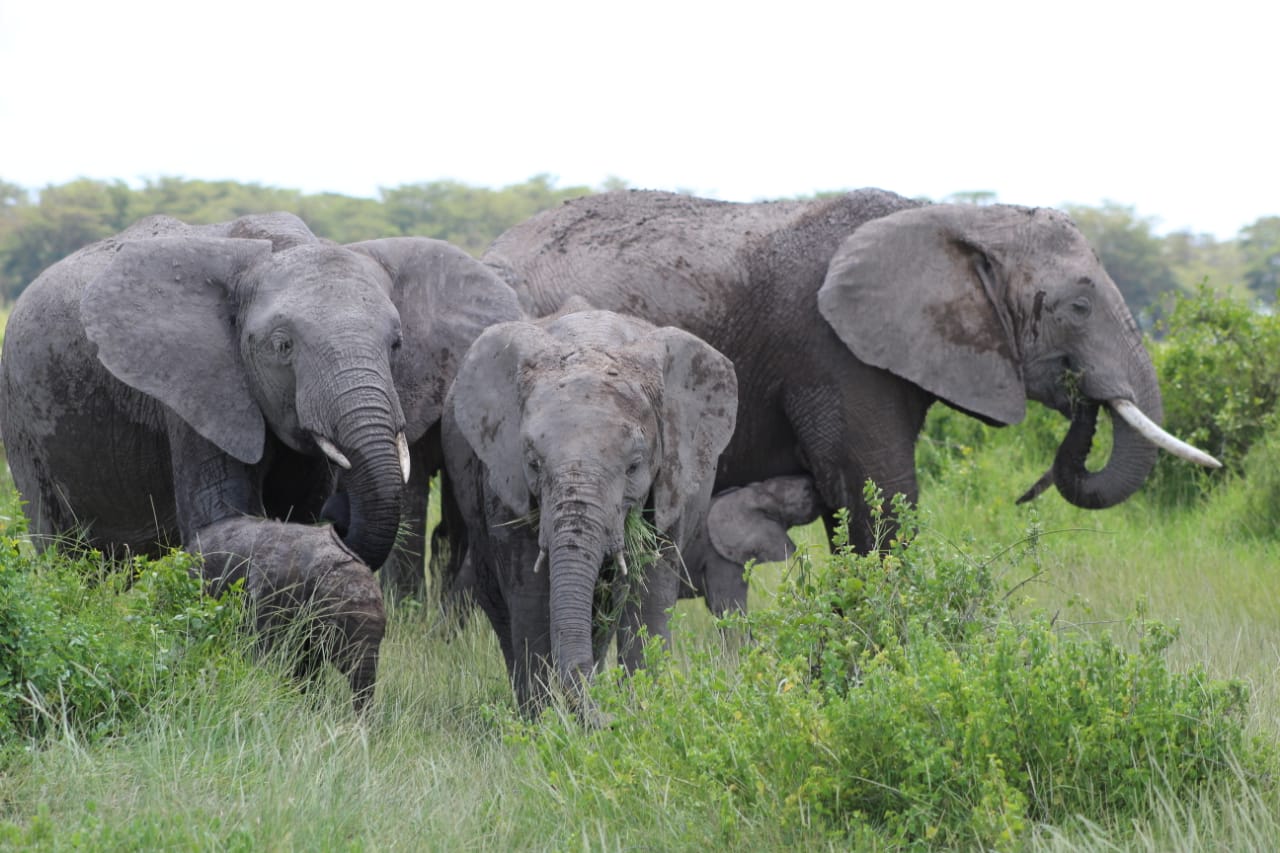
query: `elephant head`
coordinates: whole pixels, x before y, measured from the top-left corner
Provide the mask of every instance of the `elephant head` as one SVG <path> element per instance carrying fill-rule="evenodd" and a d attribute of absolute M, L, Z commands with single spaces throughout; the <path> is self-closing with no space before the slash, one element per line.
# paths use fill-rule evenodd
<path fill-rule="evenodd" d="M 700 526 L 710 494 L 717 459 L 733 432 L 737 400 L 736 377 L 728 359 L 691 334 L 602 311 L 584 311 L 533 323 L 501 323 L 478 337 L 460 368 L 452 391 L 457 428 L 484 467 L 488 490 L 517 518 L 538 511 L 536 572 L 545 563 L 550 585 L 549 623 L 552 658 L 560 683 L 575 691 L 593 669 L 593 596 L 603 567 L 611 560 L 618 571 L 627 572 L 623 557 L 625 516 L 634 509 L 648 511 L 660 535 L 680 545 Z M 675 604 L 676 588 L 672 583 L 669 604 Z"/>
<path fill-rule="evenodd" d="M 1140 487 L 1156 461 L 1157 444 L 1203 465 L 1217 462 L 1159 429 L 1163 408 L 1154 368 L 1124 299 L 1078 228 L 1060 211 L 1008 206 L 933 205 L 904 210 L 865 223 L 844 240 L 831 261 L 818 298 L 819 312 L 858 359 L 909 380 L 948 404 L 996 426 L 1020 422 L 1028 397 L 1066 414 L 1074 423 L 1053 464 L 1052 481 L 1069 502 L 1085 508 L 1106 508 L 1123 501 Z M 1114 414 L 1114 443 L 1109 462 L 1095 473 L 1085 468 L 1096 413 L 1103 404 Z"/>
<path fill-rule="evenodd" d="M 87 285 L 81 300 L 81 320 L 103 366 L 120 381 L 157 400 L 224 453 L 250 466 L 263 462 L 271 436 L 297 453 L 327 456 L 339 469 L 348 501 L 345 543 L 370 566 L 377 569 L 390 553 L 399 520 L 401 490 L 408 477 L 409 448 L 439 417 L 453 360 L 493 317 L 493 305 L 506 298 L 514 315 L 514 297 L 479 266 L 461 251 L 440 241 L 412 238 L 378 240 L 344 247 L 316 239 L 296 217 L 277 213 L 150 239 L 123 239 L 109 265 Z"/>
<path fill-rule="evenodd" d="M 742 568 L 749 562 L 763 563 L 789 559 L 796 547 L 788 533 L 789 528 L 813 522 L 821 514 L 821 503 L 812 477 L 803 475 L 777 477 L 726 490 L 713 496 L 707 514 L 706 539 L 696 551 L 694 559 L 686 558 L 693 592 L 705 596 L 708 607 L 718 616 L 735 609 L 746 613 L 748 589 Z"/>

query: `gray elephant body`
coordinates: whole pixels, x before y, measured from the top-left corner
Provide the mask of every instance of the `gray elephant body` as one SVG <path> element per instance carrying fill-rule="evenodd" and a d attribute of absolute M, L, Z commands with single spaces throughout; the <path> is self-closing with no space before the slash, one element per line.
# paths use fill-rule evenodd
<path fill-rule="evenodd" d="M 715 461 L 731 435 L 737 406 L 735 373 L 726 358 L 692 335 L 608 312 L 582 311 L 540 321 L 504 323 L 490 328 L 474 343 L 457 374 L 442 422 L 447 477 L 466 530 L 465 554 L 458 555 L 454 593 L 472 595 L 497 632 L 520 705 L 528 711 L 538 707 L 556 681 L 575 694 L 602 659 L 616 628 L 622 661 L 631 669 L 641 662 L 640 631 L 668 639 L 667 610 L 676 602 L 681 581 L 678 552 L 666 547 L 655 561 L 628 570 L 623 555 L 625 520 L 630 512 L 642 512 L 663 539 L 679 550 L 699 534 L 710 497 Z"/>
<path fill-rule="evenodd" d="M 1118 399 L 1132 402 L 1156 423 L 1163 414 L 1155 373 L 1129 310 L 1079 230 L 1062 214 L 1045 209 L 928 205 L 874 189 L 819 200 L 736 204 L 658 192 L 630 191 L 582 198 L 534 217 L 500 236 L 483 257 L 516 289 L 527 312 L 548 314 L 573 294 L 599 307 L 686 329 L 730 357 L 740 380 L 738 427 L 719 463 L 715 491 L 789 475 L 812 475 L 830 529 L 837 507 L 851 508 L 851 543 L 866 551 L 875 545 L 871 517 L 861 492 L 868 478 L 887 492 L 918 498 L 913 449 L 928 408 L 937 399 L 996 426 L 1020 421 L 1028 397 L 1071 415 L 1090 436 L 1099 405 Z M 1105 469 L 1090 473 L 1083 467 L 1089 441 L 1065 441 L 1054 469 L 1056 486 L 1079 506 L 1108 507 L 1137 490 L 1154 464 L 1156 449 L 1117 419 L 1114 451 Z"/>
<path fill-rule="evenodd" d="M 439 242 L 406 237 L 341 247 L 318 239 L 292 214 L 272 214 L 195 227 L 164 216 L 144 219 L 116 237 L 91 245 L 49 268 L 23 292 L 9 319 L 0 366 L 0 427 L 16 485 L 26 504 L 33 539 L 40 545 L 80 540 L 109 554 L 156 554 L 170 546 L 201 544 L 207 580 L 215 587 L 224 573 L 241 571 L 251 555 L 236 549 L 244 542 L 257 543 L 259 554 L 311 553 L 316 565 L 342 566 L 358 587 L 389 557 L 401 519 L 408 456 L 439 463 L 438 422 L 445 390 L 461 354 L 486 324 L 518 315 L 511 290 L 459 250 Z M 304 524 L 317 521 L 337 488 L 346 511 L 343 539 Z M 287 572 L 270 556 L 248 564 L 250 592 L 280 585 L 253 572 Z M 302 522 L 253 536 L 232 519 Z"/>

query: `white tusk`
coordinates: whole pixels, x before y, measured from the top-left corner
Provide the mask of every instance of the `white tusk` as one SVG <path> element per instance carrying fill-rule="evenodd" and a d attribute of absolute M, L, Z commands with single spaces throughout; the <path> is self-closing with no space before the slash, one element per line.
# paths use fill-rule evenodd
<path fill-rule="evenodd" d="M 396 437 L 396 441 L 402 475 L 405 484 L 409 483 L 410 473 L 410 455 L 407 440 L 403 432 L 399 432 Z"/>
<path fill-rule="evenodd" d="M 616 562 L 621 573 L 624 577 L 628 575 L 628 569 L 624 554 L 621 550 L 615 556 Z"/>
<path fill-rule="evenodd" d="M 538 555 L 533 568 L 533 573 L 535 574 L 539 573 L 540 568 L 542 565 L 546 556 L 546 549 L 539 549 Z"/>
<path fill-rule="evenodd" d="M 1219 468 L 1223 465 L 1212 456 L 1169 434 L 1151 420 L 1133 403 L 1124 399 L 1107 400 L 1108 405 L 1136 431 L 1149 442 L 1187 461 L 1210 468 Z"/>
<path fill-rule="evenodd" d="M 322 435 L 317 434 L 313 434 L 313 439 L 324 455 L 341 468 L 345 470 L 350 470 L 352 466 L 350 462 L 335 445 Z"/>

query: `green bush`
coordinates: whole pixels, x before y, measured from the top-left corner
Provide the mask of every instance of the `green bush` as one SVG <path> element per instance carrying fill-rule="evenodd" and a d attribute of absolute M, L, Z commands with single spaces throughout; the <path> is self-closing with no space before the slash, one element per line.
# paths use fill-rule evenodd
<path fill-rule="evenodd" d="M 192 557 L 180 551 L 157 561 L 139 559 L 108 572 L 92 555 L 75 560 L 51 551 L 33 557 L 24 541 L 6 532 L 0 539 L 0 745 L 60 730 L 92 738 L 116 733 L 156 696 L 173 692 L 187 679 L 209 677 L 236 642 L 244 616 L 237 595 L 217 600 L 204 596 L 199 579 L 191 575 Z"/>
<path fill-rule="evenodd" d="M 1246 471 L 1245 458 L 1253 444 L 1277 422 L 1276 405 L 1280 395 L 1280 316 L 1256 312 L 1245 301 L 1216 295 L 1203 285 L 1193 294 L 1176 298 L 1167 320 L 1161 325 L 1166 338 L 1152 350 L 1164 398 L 1165 426 L 1170 432 L 1218 457 L 1229 474 Z M 1204 493 L 1208 477 L 1221 477 L 1162 454 L 1151 484 L 1156 495 L 1168 502 L 1185 502 Z"/>
<path fill-rule="evenodd" d="M 1201 670 L 1173 673 L 1164 656 L 1178 632 L 1149 618 L 1139 606 L 1122 639 L 1072 630 L 1041 614 L 1020 614 L 997 570 L 1038 574 L 1039 530 L 997 558 L 973 559 L 927 537 L 914 542 L 919 527 L 913 511 L 898 502 L 899 533 L 882 554 L 859 556 L 841 542 L 829 561 L 801 560 L 774 607 L 729 621 L 754 637 L 737 668 L 704 654 L 681 671 L 654 647 L 649 668 L 628 681 L 606 675 L 594 692 L 612 725 L 584 734 L 570 718 L 553 715 L 517 728 L 513 737 L 530 743 L 557 807 L 598 819 L 614 812 L 662 814 L 662 804 L 633 801 L 639 791 L 680 798 L 712 818 L 704 825 L 662 826 L 667 836 L 691 844 L 751 845 L 760 827 L 770 827 L 782 844 L 821 840 L 857 847 L 1008 847 L 1038 823 L 1068 824 L 1079 817 L 1121 826 L 1151 807 L 1153 790 L 1185 797 L 1204 784 L 1230 779 L 1241 765 L 1263 771 L 1275 764 L 1270 751 L 1244 736 L 1248 691 L 1241 682 L 1211 682 Z"/>

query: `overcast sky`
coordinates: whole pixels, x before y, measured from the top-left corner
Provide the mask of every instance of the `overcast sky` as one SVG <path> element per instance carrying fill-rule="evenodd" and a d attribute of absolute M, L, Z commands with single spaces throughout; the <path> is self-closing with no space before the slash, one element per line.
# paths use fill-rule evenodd
<path fill-rule="evenodd" d="M 219 0 L 215 4 L 144 0 L 0 0 L 0 179 L 34 189 L 83 177 L 139 182 L 161 176 L 213 179 L 376 197 L 379 188 L 446 178 L 496 188 L 548 172 L 563 187 L 619 177 L 631 186 L 687 190 L 722 199 L 747 200 L 867 186 L 938 199 L 959 191 L 993 191 L 1000 201 L 1031 205 L 1122 203 L 1157 221 L 1160 232 L 1187 228 L 1226 239 L 1262 215 L 1280 215 L 1280 8 L 1262 0 L 1195 2 L 897 2 L 872 5 L 850 0 L 580 2 L 440 2 Z"/>

